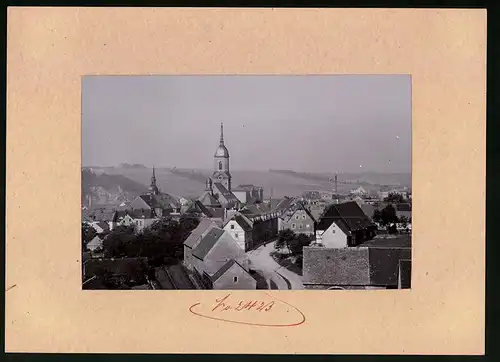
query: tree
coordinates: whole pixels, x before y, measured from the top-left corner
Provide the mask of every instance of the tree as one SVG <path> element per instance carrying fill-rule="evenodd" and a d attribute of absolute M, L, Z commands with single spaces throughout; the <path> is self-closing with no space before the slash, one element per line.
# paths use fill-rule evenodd
<path fill-rule="evenodd" d="M 285 244 L 285 243 L 284 239 L 277 238 L 274 244 L 275 251 L 276 250 L 278 251 L 284 248 Z"/>
<path fill-rule="evenodd" d="M 103 241 L 103 247 L 104 253 L 106 257 L 116 257 L 127 256 L 127 247 L 137 239 L 135 232 L 135 228 L 132 226 L 118 226 L 109 233 L 107 237 Z"/>
<path fill-rule="evenodd" d="M 393 223 L 397 223 L 399 221 L 396 212 L 395 208 L 390 204 L 389 203 L 381 212 L 381 225 L 386 226 Z"/>
<path fill-rule="evenodd" d="M 375 223 L 382 223 L 382 215 L 380 210 L 378 209 L 376 209 L 373 214 L 372 218 Z"/>
<path fill-rule="evenodd" d="M 290 242 L 295 238 L 295 234 L 292 230 L 288 229 L 284 229 L 286 230 L 280 230 L 278 234 L 278 240 L 282 240 L 280 241 L 283 242 L 284 246 L 285 244 L 290 251 Z"/>
<path fill-rule="evenodd" d="M 402 225 L 403 228 L 406 228 L 408 224 L 408 218 L 406 216 L 402 215 L 399 219 L 399 221 Z"/>
<path fill-rule="evenodd" d="M 384 200 L 384 201 L 392 203 L 402 203 L 406 202 L 406 201 L 403 195 L 399 193 L 390 192 L 388 195 Z"/>

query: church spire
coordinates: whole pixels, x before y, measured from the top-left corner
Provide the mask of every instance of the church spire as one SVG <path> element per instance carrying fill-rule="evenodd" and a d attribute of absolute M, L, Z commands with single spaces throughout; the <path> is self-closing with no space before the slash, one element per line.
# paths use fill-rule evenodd
<path fill-rule="evenodd" d="M 220 145 L 224 145 L 223 129 L 223 123 L 221 120 L 221 128 L 220 141 Z"/>
<path fill-rule="evenodd" d="M 149 191 L 154 194 L 159 194 L 159 190 L 156 184 L 155 169 L 154 165 L 153 167 L 153 171 L 151 179 L 151 184 L 149 188 Z"/>

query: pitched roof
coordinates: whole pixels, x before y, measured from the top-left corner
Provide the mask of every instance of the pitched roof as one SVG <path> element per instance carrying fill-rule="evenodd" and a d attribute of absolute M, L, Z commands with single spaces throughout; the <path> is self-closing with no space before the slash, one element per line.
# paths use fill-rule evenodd
<path fill-rule="evenodd" d="M 304 283 L 316 284 L 361 286 L 370 284 L 369 261 L 369 253 L 367 248 L 321 248 L 303 247 L 303 279 Z"/>
<path fill-rule="evenodd" d="M 221 228 L 214 227 L 205 235 L 199 243 L 193 250 L 192 255 L 201 260 L 203 260 L 209 252 L 215 245 L 219 239 L 224 233 L 224 230 L 220 229 Z"/>
<path fill-rule="evenodd" d="M 117 222 L 121 219 L 127 215 L 134 219 L 152 219 L 156 218 L 156 214 L 155 214 L 154 210 L 150 209 L 134 209 L 132 210 L 129 209 L 125 210 L 120 210 L 116 211 L 114 216 L 113 218 L 113 222 Z"/>
<path fill-rule="evenodd" d="M 398 234 L 396 235 L 379 235 L 374 238 L 359 245 L 359 247 L 378 248 L 411 248 L 412 243 L 410 234 Z"/>
<path fill-rule="evenodd" d="M 112 221 L 115 210 L 111 209 L 97 209 L 99 210 L 94 210 L 88 213 L 87 215 L 91 220 L 96 221 L 103 221 L 105 222 Z"/>
<path fill-rule="evenodd" d="M 229 259 L 214 275 L 210 276 L 211 281 L 214 282 L 215 282 L 227 272 L 232 266 L 236 264 L 238 266 L 246 272 L 247 272 L 238 262 L 233 259 Z"/>
<path fill-rule="evenodd" d="M 370 266 L 370 277 L 371 285 L 382 286 L 398 286 L 399 266 L 399 261 L 402 259 L 411 259 L 411 248 L 368 248 L 369 252 Z"/>
<path fill-rule="evenodd" d="M 350 231 L 360 230 L 375 226 L 368 216 L 367 216 L 356 202 L 351 201 L 351 202 L 330 205 L 323 216 L 319 221 L 317 226 L 317 230 L 325 230 L 336 220 L 342 220 Z"/>
<path fill-rule="evenodd" d="M 197 227 L 193 230 L 191 232 L 187 239 L 185 240 L 183 244 L 188 247 L 192 248 L 200 241 L 202 236 L 204 232 L 206 232 L 213 223 L 210 219 L 201 219 L 200 222 Z"/>
<path fill-rule="evenodd" d="M 148 204 L 151 208 L 160 208 L 165 209 L 172 208 L 176 208 L 180 207 L 179 202 L 172 196 L 165 193 L 161 193 L 157 195 L 153 194 L 144 194 L 139 196 L 142 200 Z"/>
<path fill-rule="evenodd" d="M 96 227 L 97 226 L 103 230 L 105 231 L 109 230 L 109 226 L 108 223 L 107 223 L 103 221 L 100 221 L 96 223 Z"/>
<path fill-rule="evenodd" d="M 411 260 L 411 248 L 371 247 L 328 248 L 310 247 L 304 247 L 303 252 L 303 277 L 304 283 L 309 284 L 364 286 L 390 286 L 397 287 L 400 267 L 399 266 L 400 260 Z"/>
<path fill-rule="evenodd" d="M 218 189 L 219 192 L 225 197 L 228 202 L 237 202 L 239 201 L 233 193 L 228 190 L 220 183 L 217 182 L 213 184 L 214 189 L 215 188 Z"/>
<path fill-rule="evenodd" d="M 284 211 L 290 207 L 291 207 L 295 200 L 294 198 L 285 197 L 284 199 L 283 199 L 276 205 L 275 210 L 278 211 Z"/>
<path fill-rule="evenodd" d="M 252 231 L 253 227 L 253 222 L 243 215 L 239 214 L 238 214 L 234 216 L 234 219 L 240 226 L 244 231 Z"/>
<path fill-rule="evenodd" d="M 213 206 L 217 205 L 220 206 L 220 204 L 218 200 L 209 192 L 206 192 L 198 198 L 198 202 L 199 200 L 203 205 L 208 206 Z"/>
<path fill-rule="evenodd" d="M 87 243 L 87 247 L 98 247 L 103 245 L 103 241 L 99 236 L 95 236 L 92 240 Z"/>

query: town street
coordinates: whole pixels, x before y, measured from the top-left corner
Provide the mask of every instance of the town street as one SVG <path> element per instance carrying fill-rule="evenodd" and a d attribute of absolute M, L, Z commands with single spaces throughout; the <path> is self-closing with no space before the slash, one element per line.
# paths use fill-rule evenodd
<path fill-rule="evenodd" d="M 291 284 L 291 289 L 296 290 L 303 289 L 302 277 L 281 266 L 274 260 L 270 254 L 274 249 L 274 242 L 269 242 L 269 243 L 247 253 L 251 262 L 251 268 L 253 268 L 261 271 L 268 282 L 271 280 L 277 285 L 280 290 L 289 288 L 287 281 Z"/>

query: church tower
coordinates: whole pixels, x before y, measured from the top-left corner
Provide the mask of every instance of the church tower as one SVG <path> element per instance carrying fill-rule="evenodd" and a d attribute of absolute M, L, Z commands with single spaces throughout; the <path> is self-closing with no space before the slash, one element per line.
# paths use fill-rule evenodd
<path fill-rule="evenodd" d="M 149 188 L 148 191 L 153 194 L 157 195 L 159 194 L 159 190 L 156 184 L 155 169 L 153 165 L 153 173 L 151 179 L 151 183 Z"/>
<path fill-rule="evenodd" d="M 220 136 L 220 141 L 219 145 L 216 150 L 214 157 L 214 170 L 213 174 L 211 178 L 213 183 L 219 183 L 223 185 L 228 191 L 231 191 L 231 177 L 229 169 L 229 153 L 224 143 L 223 128 L 223 124 L 221 121 Z"/>

